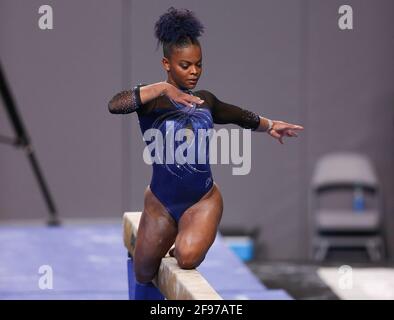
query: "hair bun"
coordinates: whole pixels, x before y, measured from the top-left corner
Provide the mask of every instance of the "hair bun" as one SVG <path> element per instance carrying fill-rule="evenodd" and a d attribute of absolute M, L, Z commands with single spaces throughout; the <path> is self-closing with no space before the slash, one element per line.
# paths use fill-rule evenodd
<path fill-rule="evenodd" d="M 159 43 L 176 43 L 180 41 L 185 41 L 188 37 L 193 41 L 197 39 L 204 31 L 204 27 L 201 23 L 196 17 L 193 12 L 187 9 L 182 9 L 178 10 L 171 6 L 167 11 L 167 12 L 160 16 L 159 20 L 155 23 L 155 36 L 158 40 Z"/>

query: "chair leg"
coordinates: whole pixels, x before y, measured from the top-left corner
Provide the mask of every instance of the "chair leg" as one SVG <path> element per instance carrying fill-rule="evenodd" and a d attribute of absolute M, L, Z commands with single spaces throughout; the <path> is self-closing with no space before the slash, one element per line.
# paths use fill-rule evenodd
<path fill-rule="evenodd" d="M 381 239 L 372 239 L 374 240 L 369 240 L 366 245 L 367 252 L 371 261 L 376 262 L 382 261 L 383 255 L 383 247 Z"/>
<path fill-rule="evenodd" d="M 315 260 L 320 262 L 325 260 L 326 257 L 329 249 L 329 242 L 326 240 L 319 240 L 319 242 L 317 245 L 316 252 L 315 250 L 314 258 Z"/>

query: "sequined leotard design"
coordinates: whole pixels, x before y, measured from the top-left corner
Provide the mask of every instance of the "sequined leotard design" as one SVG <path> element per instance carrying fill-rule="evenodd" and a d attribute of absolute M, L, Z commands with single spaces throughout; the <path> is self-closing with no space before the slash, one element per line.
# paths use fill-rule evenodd
<path fill-rule="evenodd" d="M 154 151 L 152 156 L 157 156 L 152 164 L 153 168 L 153 173 L 150 185 L 151 191 L 166 208 L 177 223 L 185 210 L 201 199 L 213 187 L 213 179 L 209 162 L 209 138 L 201 138 L 198 133 L 200 129 L 208 130 L 213 128 L 214 123 L 222 124 L 233 123 L 245 128 L 254 130 L 259 126 L 260 120 L 257 114 L 223 102 L 218 99 L 210 92 L 204 90 L 193 92 L 186 89 L 182 91 L 198 96 L 204 100 L 204 104 L 191 107 L 182 105 L 164 96 L 158 97 L 144 104 L 141 103 L 139 95 L 139 85 L 130 90 L 121 92 L 112 98 L 108 106 L 110 113 L 130 113 L 136 111 L 138 115 L 142 135 L 149 129 L 159 129 L 163 138 L 164 153 Z M 192 131 L 190 140 L 187 135 L 183 140 L 171 139 L 181 129 L 188 129 Z M 183 152 L 179 153 L 179 149 L 182 144 L 184 152 L 186 148 L 188 153 L 194 154 L 194 161 L 176 161 L 185 159 Z M 201 161 L 201 154 L 204 150 L 205 161 Z M 148 146 L 154 139 L 146 142 Z M 176 158 L 176 150 L 178 150 L 178 158 Z M 205 143 L 200 142 L 205 139 Z"/>

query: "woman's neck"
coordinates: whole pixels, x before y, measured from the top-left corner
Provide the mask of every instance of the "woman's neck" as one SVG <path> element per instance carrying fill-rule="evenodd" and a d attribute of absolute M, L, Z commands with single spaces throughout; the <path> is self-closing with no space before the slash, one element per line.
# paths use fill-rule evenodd
<path fill-rule="evenodd" d="M 172 79 L 169 78 L 165 81 L 168 83 L 169 83 L 174 86 L 180 90 L 185 91 L 191 91 L 190 89 L 184 88 L 177 85 Z"/>

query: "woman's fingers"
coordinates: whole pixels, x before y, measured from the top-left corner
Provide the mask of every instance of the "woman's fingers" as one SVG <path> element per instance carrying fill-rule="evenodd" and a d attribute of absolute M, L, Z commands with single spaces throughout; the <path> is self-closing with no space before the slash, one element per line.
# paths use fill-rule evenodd
<path fill-rule="evenodd" d="M 274 124 L 274 129 L 273 129 L 268 133 L 274 138 L 278 139 L 281 144 L 284 144 L 283 139 L 285 137 L 298 137 L 298 135 L 295 130 L 303 130 L 304 128 L 305 127 L 299 125 L 295 125 L 279 121 L 275 121 Z"/>
<path fill-rule="evenodd" d="M 185 98 L 181 99 L 180 98 L 179 102 L 184 105 L 189 107 L 193 107 L 193 102 L 189 101 L 189 99 L 183 99 Z"/>
<path fill-rule="evenodd" d="M 195 99 L 196 103 L 200 104 L 204 103 L 204 100 L 198 97 L 195 97 Z"/>
<path fill-rule="evenodd" d="M 204 102 L 205 101 L 200 98 L 201 97 L 190 95 L 191 94 L 182 93 L 182 98 L 185 100 L 190 102 L 191 103 L 196 103 L 200 104 Z"/>
<path fill-rule="evenodd" d="M 189 95 L 188 100 L 191 103 L 201 104 L 205 101 L 203 100 L 198 97 L 194 96 L 190 96 Z"/>
<path fill-rule="evenodd" d="M 277 139 L 278 139 L 281 144 L 284 144 L 283 138 L 286 136 L 291 137 L 296 137 L 298 136 L 295 132 L 288 130 L 290 131 L 285 131 L 282 133 L 278 133 L 277 131 L 273 130 L 271 130 L 270 133 L 270 135 Z"/>
<path fill-rule="evenodd" d="M 284 135 L 293 137 L 293 136 L 297 137 L 299 135 L 294 131 L 298 130 L 302 130 L 305 129 L 301 126 L 288 124 L 286 124 L 282 127 L 277 129 L 275 129 L 279 132 Z"/>
<path fill-rule="evenodd" d="M 191 106 L 189 102 L 182 98 L 173 99 L 176 100 L 174 101 L 185 106 Z"/>
<path fill-rule="evenodd" d="M 283 142 L 283 136 L 275 131 L 276 130 L 271 130 L 270 133 L 270 135 L 277 139 L 278 139 L 281 144 L 285 144 Z"/>
<path fill-rule="evenodd" d="M 305 129 L 301 126 L 297 125 L 296 125 L 290 125 L 290 129 L 301 130 Z"/>
<path fill-rule="evenodd" d="M 289 131 L 286 131 L 286 135 L 290 137 L 296 137 L 299 135 L 297 133 L 291 130 L 287 130 Z"/>
<path fill-rule="evenodd" d="M 278 139 L 281 138 L 281 135 L 276 132 L 275 130 L 271 130 L 270 133 L 271 137 L 272 135 L 273 137 Z"/>
<path fill-rule="evenodd" d="M 284 126 L 282 130 L 301 130 L 305 129 L 301 126 L 296 125 L 286 124 L 285 127 Z"/>
<path fill-rule="evenodd" d="M 282 122 L 278 121 L 279 127 L 278 129 L 283 130 L 290 130 L 288 129 L 297 130 L 303 130 L 304 128 L 303 126 L 291 124 L 290 123 Z"/>
<path fill-rule="evenodd" d="M 185 94 L 182 98 L 182 99 L 181 103 L 187 106 L 192 107 L 193 107 L 193 104 L 197 104 L 202 105 L 200 104 L 205 103 L 203 102 L 205 101 L 198 97 Z"/>

